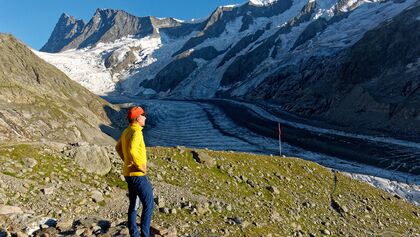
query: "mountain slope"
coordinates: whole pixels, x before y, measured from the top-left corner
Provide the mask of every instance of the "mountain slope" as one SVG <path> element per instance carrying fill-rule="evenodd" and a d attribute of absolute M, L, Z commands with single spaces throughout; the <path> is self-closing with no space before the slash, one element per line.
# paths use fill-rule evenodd
<path fill-rule="evenodd" d="M 420 85 L 418 79 L 420 75 L 420 45 L 414 42 L 420 42 L 420 23 L 418 19 L 420 12 L 420 5 L 417 4 L 391 20 L 366 33 L 361 40 L 348 49 L 331 56 L 310 58 L 299 66 L 282 67 L 277 72 L 272 74 L 253 91 L 249 92 L 249 98 L 278 99 L 287 110 L 306 116 L 320 117 L 334 123 L 349 126 L 356 130 L 370 129 L 383 132 L 391 131 L 395 134 L 405 134 L 408 138 L 416 136 L 420 131 L 420 109 Z"/>
<path fill-rule="evenodd" d="M 38 54 L 64 71 L 72 78 L 88 85 L 90 89 L 101 94 L 116 93 L 145 98 L 212 98 L 217 97 L 253 100 L 260 99 L 277 103 L 284 110 L 307 118 L 325 121 L 353 131 L 372 133 L 386 133 L 412 140 L 419 133 L 418 104 L 418 92 L 415 79 L 418 75 L 417 50 L 418 34 L 412 30 L 418 29 L 419 2 L 414 0 L 395 1 L 327 0 L 293 0 L 287 1 L 251 1 L 241 5 L 218 7 L 204 22 L 169 24 L 160 27 L 155 23 L 153 32 L 146 35 L 125 36 L 114 41 L 102 38 L 104 31 L 94 31 L 101 36 L 95 43 L 85 49 L 74 49 L 81 45 L 67 44 L 72 50 L 57 54 Z M 99 71 L 110 78 L 98 86 L 97 79 L 81 78 L 88 70 L 80 71 L 72 65 L 73 59 L 88 64 L 92 71 Z M 397 81 L 404 81 L 404 88 L 394 90 Z M 398 97 L 388 95 L 402 92 L 411 95 Z M 397 30 L 398 22 L 402 22 L 403 28 Z M 351 103 L 355 97 L 361 100 L 356 103 Z M 392 36 L 374 38 L 373 35 Z M 399 32 L 394 36 L 388 32 Z M 374 119 L 379 116 L 379 123 Z"/>
<path fill-rule="evenodd" d="M 43 139 L 51 141 L 74 142 L 84 141 L 102 143 L 108 143 L 112 140 L 100 130 L 99 126 L 105 126 L 110 123 L 105 110 L 111 108 L 109 104 L 68 78 L 65 74 L 36 56 L 31 50 L 11 35 L 0 34 L 0 90 L 0 121 L 1 141 L 39 141 Z"/>

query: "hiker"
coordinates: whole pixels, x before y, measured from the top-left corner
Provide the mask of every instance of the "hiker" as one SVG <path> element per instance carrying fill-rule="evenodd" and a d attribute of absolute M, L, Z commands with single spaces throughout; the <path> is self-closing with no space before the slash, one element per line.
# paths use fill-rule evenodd
<path fill-rule="evenodd" d="M 124 163 L 123 168 L 123 174 L 128 185 L 129 196 L 128 221 L 128 226 L 131 237 L 139 237 L 139 234 L 136 221 L 137 221 L 137 208 L 136 201 L 138 197 L 143 207 L 141 218 L 141 237 L 150 237 L 150 225 L 154 207 L 152 186 L 146 175 L 147 171 L 147 166 L 146 149 L 143 137 L 142 130 L 146 120 L 144 110 L 140 107 L 135 106 L 129 109 L 127 114 L 127 118 L 129 122 L 129 126 L 124 130 L 116 146 L 117 151 Z"/>

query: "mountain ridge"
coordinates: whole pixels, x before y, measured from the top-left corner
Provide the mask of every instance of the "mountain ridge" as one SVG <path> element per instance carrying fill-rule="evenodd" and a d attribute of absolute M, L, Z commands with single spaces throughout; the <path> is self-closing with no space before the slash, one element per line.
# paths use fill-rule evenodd
<path fill-rule="evenodd" d="M 364 92 L 363 87 L 346 79 L 358 77 L 368 70 L 360 70 L 364 64 L 356 64 L 363 50 L 355 51 L 354 46 L 361 42 L 366 45 L 371 45 L 370 40 L 374 40 L 380 45 L 388 42 L 372 38 L 368 39 L 370 32 L 387 31 L 387 22 L 400 19 L 399 15 L 407 15 L 408 10 L 418 15 L 419 3 L 413 0 L 395 1 L 384 0 L 371 2 L 346 0 L 332 1 L 318 0 L 314 1 L 295 0 L 289 1 L 273 2 L 266 6 L 254 6 L 250 3 L 234 6 L 218 7 L 206 20 L 194 24 L 184 23 L 164 28 L 156 27 L 154 33 L 141 38 L 135 37 L 121 38 L 114 42 L 103 43 L 87 51 L 63 52 L 63 55 L 79 58 L 81 54 L 90 54 L 99 65 L 105 61 L 108 68 L 101 69 L 105 75 L 110 70 L 115 89 L 103 93 L 120 94 L 144 98 L 231 98 L 252 100 L 263 99 L 277 103 L 286 111 L 307 118 L 322 120 L 347 128 L 354 122 L 353 130 L 398 135 L 398 131 L 404 131 L 403 135 L 409 139 L 419 133 L 418 128 L 417 110 L 405 111 L 400 103 L 416 104 L 418 100 L 416 96 L 410 96 L 405 103 L 398 99 L 390 104 L 375 101 L 380 97 L 387 97 L 385 91 L 391 89 L 391 85 L 372 96 Z M 398 71 L 409 65 L 414 76 L 418 63 L 398 60 L 405 57 L 399 50 L 391 54 L 384 54 L 381 58 L 394 57 L 387 65 Z M 352 108 L 351 103 L 339 102 L 338 98 L 344 99 L 339 93 L 351 93 L 354 97 L 362 98 L 359 103 L 361 111 Z M 372 46 L 363 49 L 372 51 L 364 61 L 372 64 L 371 69 L 380 68 L 379 61 L 372 60 L 375 56 Z M 372 114 L 359 116 L 365 110 L 376 109 L 382 123 L 375 123 L 375 118 Z M 416 83 L 407 81 L 407 93 L 417 94 Z M 351 75 L 345 65 L 351 65 L 359 70 L 358 75 Z M 412 37 L 406 37 L 406 44 L 411 46 L 418 37 L 414 33 Z M 99 55 L 114 55 L 110 63 Z M 408 18 L 414 28 L 418 26 L 416 18 Z M 124 44 L 126 55 L 119 54 Z M 349 114 L 343 109 L 347 106 L 351 109 Z M 122 56 L 120 61 L 113 59 L 118 55 Z M 359 56 L 350 56 L 351 52 L 359 54 Z M 401 116 L 405 122 L 397 122 Z M 404 74 L 395 74 L 396 79 Z M 369 108 L 369 103 L 377 104 Z M 69 67 L 62 64 L 59 68 Z M 410 34 L 407 30 L 401 34 Z M 61 63 L 51 60 L 57 65 Z"/>
<path fill-rule="evenodd" d="M 2 63 L 0 67 L 0 102 L 2 106 L 0 110 L 0 119 L 1 141 L 27 141 L 42 140 L 75 142 L 80 141 L 95 141 L 101 144 L 108 144 L 112 140 L 100 130 L 100 126 L 110 125 L 105 109 L 112 106 L 67 77 L 64 73 L 36 56 L 28 47 L 11 35 L 0 34 L 0 56 Z"/>

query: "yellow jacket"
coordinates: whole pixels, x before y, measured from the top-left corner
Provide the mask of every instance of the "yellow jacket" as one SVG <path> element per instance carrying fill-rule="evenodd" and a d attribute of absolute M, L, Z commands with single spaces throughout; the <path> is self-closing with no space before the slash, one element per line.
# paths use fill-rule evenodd
<path fill-rule="evenodd" d="M 143 137 L 142 131 L 143 127 L 138 124 L 134 123 L 128 126 L 123 132 L 116 146 L 116 150 L 121 158 L 124 162 L 123 171 L 123 176 L 143 176 L 146 174 L 147 164 L 146 149 Z"/>

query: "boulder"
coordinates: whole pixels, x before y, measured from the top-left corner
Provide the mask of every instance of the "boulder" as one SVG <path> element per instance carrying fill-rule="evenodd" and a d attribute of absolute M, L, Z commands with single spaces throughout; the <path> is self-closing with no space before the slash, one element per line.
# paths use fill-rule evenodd
<path fill-rule="evenodd" d="M 71 229 L 71 228 L 73 224 L 73 220 L 64 218 L 60 218 L 62 219 L 57 220 L 56 228 L 61 231 L 63 231 Z"/>
<path fill-rule="evenodd" d="M 102 193 L 96 190 L 94 192 L 93 190 L 90 194 L 91 197 L 93 201 L 97 203 L 103 201 L 104 201 L 104 197 L 103 197 Z"/>
<path fill-rule="evenodd" d="M 31 169 L 35 167 L 38 163 L 37 160 L 33 159 L 35 158 L 25 157 L 27 158 L 23 158 L 22 160 L 25 168 L 27 168 Z"/>
<path fill-rule="evenodd" d="M 176 229 L 172 228 L 171 229 L 167 229 L 155 224 L 152 224 L 150 230 L 151 236 L 156 236 L 171 237 L 175 237 L 177 236 L 177 232 Z"/>
<path fill-rule="evenodd" d="M 157 207 L 160 208 L 165 207 L 166 203 L 165 205 L 165 198 L 161 196 L 157 196 L 154 200 L 156 204 Z"/>
<path fill-rule="evenodd" d="M 268 191 L 269 191 L 274 194 L 279 194 L 280 193 L 278 189 L 276 189 L 278 188 L 273 186 L 269 186 L 267 187 Z"/>
<path fill-rule="evenodd" d="M 74 158 L 77 164 L 88 172 L 93 173 L 100 175 L 104 175 L 108 173 L 111 169 L 111 164 L 108 153 L 106 147 L 101 147 L 101 146 L 84 143 L 79 143 L 68 146 L 64 152 L 68 157 Z"/>
<path fill-rule="evenodd" d="M 49 188 L 45 188 L 41 189 L 41 190 L 44 195 L 52 195 L 54 193 L 55 189 L 54 187 L 47 187 Z"/>
<path fill-rule="evenodd" d="M 16 206 L 0 205 L 0 215 L 6 215 L 15 214 L 19 214 L 23 213 L 22 209 L 21 208 Z"/>
<path fill-rule="evenodd" d="M 192 151 L 193 158 L 199 163 L 204 164 L 209 166 L 213 166 L 217 163 L 216 162 L 215 158 L 212 157 L 206 153 L 202 152 Z"/>

